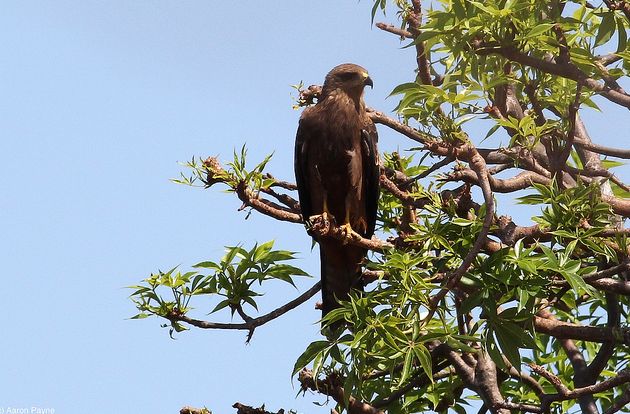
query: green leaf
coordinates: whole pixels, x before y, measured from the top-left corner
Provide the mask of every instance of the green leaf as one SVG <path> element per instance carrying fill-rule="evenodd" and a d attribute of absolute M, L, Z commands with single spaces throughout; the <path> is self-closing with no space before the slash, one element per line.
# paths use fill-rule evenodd
<path fill-rule="evenodd" d="M 614 12 L 611 11 L 604 14 L 601 22 L 598 29 L 597 35 L 595 39 L 595 47 L 602 45 L 610 40 L 615 31 L 616 27 L 617 27 L 615 19 Z"/>
<path fill-rule="evenodd" d="M 403 47 L 404 48 L 414 45 L 416 45 L 428 40 L 441 34 L 442 32 L 443 31 L 435 30 L 423 30 L 419 35 L 415 37 L 412 43 Z"/>
<path fill-rule="evenodd" d="M 630 198 L 630 192 L 627 191 L 615 183 L 611 183 L 611 188 L 612 190 L 614 195 L 621 198 Z"/>
<path fill-rule="evenodd" d="M 494 327 L 495 336 L 502 351 L 510 362 L 515 368 L 520 369 L 521 363 L 521 359 L 519 351 L 519 342 L 512 336 L 510 331 L 505 328 L 502 324 L 496 324 Z"/>
<path fill-rule="evenodd" d="M 475 1 L 470 1 L 468 2 L 474 5 L 481 10 L 488 14 L 492 16 L 498 16 L 500 11 L 498 9 L 484 5 L 485 4 Z"/>
<path fill-rule="evenodd" d="M 391 96 L 403 93 L 412 89 L 417 89 L 419 85 L 419 84 L 414 82 L 410 82 L 408 83 L 404 83 L 397 86 L 392 90 L 388 96 Z"/>
<path fill-rule="evenodd" d="M 399 380 L 398 386 L 402 385 L 402 383 L 409 377 L 412 366 L 413 358 L 414 355 L 413 348 L 410 348 L 405 354 L 405 358 L 404 360 L 403 367 L 400 379 Z"/>
<path fill-rule="evenodd" d="M 615 160 L 605 159 L 601 161 L 602 165 L 605 169 L 610 169 L 616 167 L 625 165 L 625 162 Z"/>
<path fill-rule="evenodd" d="M 593 296 L 603 299 L 600 293 L 592 287 L 585 282 L 584 280 L 579 274 L 568 271 L 562 271 L 558 272 L 565 278 L 572 288 L 576 294 L 580 292 L 585 292 Z"/>
<path fill-rule="evenodd" d="M 485 136 L 481 141 L 482 142 L 489 138 L 492 135 L 502 126 L 499 124 L 495 124 L 495 125 L 491 127 Z"/>
<path fill-rule="evenodd" d="M 616 19 L 617 26 L 618 40 L 617 51 L 622 51 L 626 50 L 627 46 L 627 33 L 624 22 L 626 18 L 619 16 L 615 15 Z"/>
<path fill-rule="evenodd" d="M 418 359 L 423 370 L 429 379 L 433 382 L 432 371 L 432 362 L 431 355 L 427 348 L 423 345 L 418 345 L 413 348 L 416 358 Z"/>
<path fill-rule="evenodd" d="M 488 340 L 486 343 L 486 350 L 488 354 L 492 360 L 498 367 L 505 369 L 506 365 L 505 361 L 503 360 L 503 356 L 499 350 L 496 344 L 488 338 Z"/>
<path fill-rule="evenodd" d="M 254 262 L 259 262 L 265 259 L 267 255 L 271 250 L 274 244 L 274 240 L 270 240 L 270 241 L 264 243 L 257 247 L 254 254 L 253 259 Z"/>
<path fill-rule="evenodd" d="M 330 345 L 329 341 L 320 340 L 311 343 L 301 355 L 297 359 L 292 372 L 292 377 L 296 374 L 312 361 L 315 357 Z"/>
<path fill-rule="evenodd" d="M 231 301 L 229 299 L 225 299 L 215 306 L 215 308 L 209 313 L 214 313 L 230 305 Z"/>
<path fill-rule="evenodd" d="M 542 23 L 532 28 L 523 38 L 524 39 L 534 38 L 550 30 L 554 25 L 554 23 Z"/>
<path fill-rule="evenodd" d="M 220 269 L 220 266 L 214 262 L 210 261 L 203 261 L 192 266 L 192 267 L 197 268 L 205 268 L 216 269 L 216 270 Z"/>

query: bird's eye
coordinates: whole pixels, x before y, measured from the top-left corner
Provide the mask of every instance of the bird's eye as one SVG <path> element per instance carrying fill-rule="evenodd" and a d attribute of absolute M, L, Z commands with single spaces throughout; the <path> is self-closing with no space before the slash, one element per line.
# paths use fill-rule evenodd
<path fill-rule="evenodd" d="M 347 72 L 339 74 L 339 76 L 340 80 L 344 81 L 348 81 L 356 77 L 357 74 L 353 72 Z"/>

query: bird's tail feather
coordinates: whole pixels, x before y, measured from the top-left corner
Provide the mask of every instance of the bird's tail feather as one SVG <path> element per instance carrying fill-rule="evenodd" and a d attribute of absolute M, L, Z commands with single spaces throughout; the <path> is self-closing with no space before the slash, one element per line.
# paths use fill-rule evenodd
<path fill-rule="evenodd" d="M 363 290 L 363 284 L 361 276 L 362 272 L 361 266 L 365 255 L 365 250 L 355 246 L 343 245 L 339 240 L 328 240 L 320 242 L 321 277 L 322 283 L 322 316 L 339 307 L 338 300 L 348 300 L 350 291 L 354 289 L 361 291 Z"/>

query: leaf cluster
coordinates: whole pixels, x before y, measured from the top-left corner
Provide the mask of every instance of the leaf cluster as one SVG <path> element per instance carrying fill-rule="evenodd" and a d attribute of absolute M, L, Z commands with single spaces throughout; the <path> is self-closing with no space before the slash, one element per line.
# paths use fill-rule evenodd
<path fill-rule="evenodd" d="M 248 306 L 258 311 L 257 298 L 263 294 L 256 289 L 268 281 L 277 280 L 294 285 L 294 276 L 308 276 L 307 272 L 285 262 L 295 259 L 295 252 L 273 249 L 274 240 L 257 245 L 248 250 L 240 246 L 226 247 L 226 254 L 218 261 L 203 261 L 193 266 L 194 270 L 182 274 L 175 267 L 167 272 L 159 271 L 143 280 L 141 284 L 129 287 L 135 290 L 130 296 L 140 311 L 133 319 L 142 318 L 154 315 L 164 317 L 171 320 L 171 327 L 178 332 L 186 328 L 171 316 L 182 317 L 192 309 L 190 302 L 193 297 L 209 296 L 219 302 L 209 312 L 213 313 L 225 308 L 229 309 L 232 315 Z"/>

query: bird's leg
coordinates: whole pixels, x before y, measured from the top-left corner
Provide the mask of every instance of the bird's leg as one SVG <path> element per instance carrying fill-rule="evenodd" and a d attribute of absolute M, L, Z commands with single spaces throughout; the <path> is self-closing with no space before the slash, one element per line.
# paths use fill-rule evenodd
<path fill-rule="evenodd" d="M 330 223 L 330 217 L 329 219 L 330 214 L 328 209 L 327 200 L 327 194 L 324 194 L 323 207 L 322 220 L 326 222 L 326 223 Z"/>
<path fill-rule="evenodd" d="M 344 224 L 340 226 L 341 231 L 343 236 L 343 241 L 342 239 L 344 245 L 348 243 L 351 239 L 354 231 L 350 223 L 350 201 L 348 196 L 346 200 Z"/>

